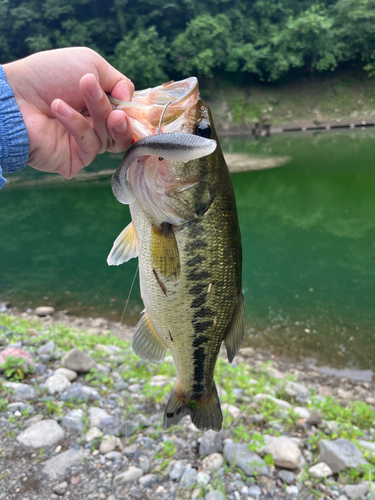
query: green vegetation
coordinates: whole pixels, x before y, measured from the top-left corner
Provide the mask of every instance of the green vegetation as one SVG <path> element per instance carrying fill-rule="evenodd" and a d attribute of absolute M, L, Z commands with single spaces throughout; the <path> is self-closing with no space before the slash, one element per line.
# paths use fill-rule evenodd
<path fill-rule="evenodd" d="M 239 415 L 233 416 L 230 407 L 224 409 L 224 427 L 235 442 L 247 442 L 250 451 L 259 452 L 267 443 L 265 435 L 280 436 L 285 433 L 302 439 L 313 463 L 318 461 L 320 440 L 344 438 L 357 443 L 359 439 L 367 439 L 375 421 L 375 413 L 369 404 L 359 401 L 341 403 L 333 397 L 321 398 L 311 393 L 306 406 L 310 410 L 321 410 L 323 423 L 317 427 L 304 426 L 294 408 L 298 404 L 287 391 L 289 381 L 293 381 L 293 375 L 288 375 L 282 380 L 273 377 L 272 363 L 253 365 L 243 363 L 230 365 L 225 360 L 219 359 L 216 368 L 216 382 L 221 390 L 220 400 L 241 409 Z M 75 347 L 90 353 L 98 362 L 111 366 L 112 370 L 106 375 L 95 369 L 85 376 L 88 384 L 98 386 L 103 396 L 114 391 L 119 379 L 131 384 L 141 384 L 141 389 L 137 399 L 123 391 L 117 395 L 126 418 L 140 411 L 138 405 L 139 400 L 149 408 L 160 410 L 160 403 L 165 404 L 174 383 L 175 369 L 169 357 L 160 366 L 140 360 L 131 350 L 129 344 L 110 333 L 103 335 L 96 335 L 70 329 L 61 325 L 41 329 L 41 325 L 23 319 L 0 314 L 0 323 L 12 330 L 12 341 L 32 341 L 34 347 L 52 338 L 63 352 Z M 167 431 L 158 446 L 156 459 L 160 461 L 155 472 L 162 473 L 176 454 L 176 446 L 172 437 L 183 434 L 183 426 L 176 426 Z M 48 395 L 39 399 L 39 409 L 47 416 L 61 417 L 71 408 L 83 408 L 85 430 L 88 431 L 87 403 L 76 404 L 59 402 Z M 354 483 L 375 477 L 375 456 L 363 448 L 363 453 L 370 464 L 340 473 L 340 482 Z M 253 397 L 261 392 L 291 403 L 291 408 L 281 408 L 274 400 L 266 398 L 258 401 Z M 310 490 L 314 494 L 320 490 L 314 488 L 319 481 L 311 478 L 307 469 L 297 481 L 310 481 Z M 0 412 L 6 411 L 10 390 L 1 386 Z M 153 431 L 148 435 L 154 439 L 160 439 L 162 435 L 161 421 L 153 422 Z M 9 422 L 22 427 L 23 419 L 28 417 L 26 409 L 20 417 L 10 416 Z M 151 378 L 155 375 L 163 375 L 165 379 L 159 387 L 152 384 Z M 262 457 L 269 466 L 275 465 L 271 454 Z M 241 471 L 232 466 L 228 470 L 237 470 L 248 484 L 252 481 Z M 39 331 L 39 335 L 30 337 L 31 326 Z M 92 449 L 96 448 L 99 440 L 92 440 Z M 43 449 L 35 461 L 42 461 Z M 136 434 L 128 440 L 129 444 L 137 439 Z M 221 484 L 218 477 L 217 488 Z"/>
<path fill-rule="evenodd" d="M 8 379 L 15 381 L 19 381 L 23 379 L 26 374 L 31 373 L 32 369 L 26 360 L 22 358 L 16 358 L 13 356 L 8 356 L 5 363 L 0 365 L 0 372 L 3 372 Z"/>
<path fill-rule="evenodd" d="M 230 72 L 234 80 L 247 84 L 252 80 L 278 81 L 296 69 L 310 73 L 334 70 L 349 61 L 364 69 L 371 77 L 375 72 L 375 51 L 373 42 L 375 31 L 375 0 L 236 0 L 229 2 L 222 0 L 170 2 L 166 3 L 161 0 L 146 0 L 142 2 L 129 2 L 125 0 L 111 0 L 107 2 L 92 2 L 85 0 L 34 0 L 30 3 L 19 0 L 0 0 L 0 59 L 2 63 L 25 56 L 36 51 L 68 46 L 86 45 L 98 51 L 135 81 L 137 88 L 195 74 L 210 79 Z"/>

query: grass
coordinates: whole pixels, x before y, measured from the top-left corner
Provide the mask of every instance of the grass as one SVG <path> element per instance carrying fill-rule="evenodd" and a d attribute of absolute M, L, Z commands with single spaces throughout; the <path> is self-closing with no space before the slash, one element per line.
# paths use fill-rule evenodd
<path fill-rule="evenodd" d="M 257 452 L 265 445 L 264 435 L 281 436 L 277 426 L 281 427 L 291 435 L 302 437 L 312 455 L 313 463 L 318 462 L 319 444 L 322 439 L 335 439 L 339 437 L 355 442 L 361 438 L 367 438 L 375 420 L 375 413 L 369 405 L 361 401 L 347 402 L 343 405 L 335 398 L 323 398 L 310 395 L 307 408 L 311 410 L 321 410 L 324 421 L 335 421 L 335 429 L 331 431 L 324 425 L 318 428 L 304 428 L 299 423 L 299 417 L 292 408 L 288 410 L 281 409 L 274 401 L 266 399 L 255 404 L 252 397 L 261 392 L 288 401 L 293 405 L 297 404 L 285 389 L 286 384 L 273 376 L 269 363 L 254 367 L 247 364 L 237 364 L 229 365 L 226 360 L 218 359 L 215 374 L 216 383 L 224 391 L 221 402 L 237 406 L 240 410 L 240 415 L 235 419 L 228 411 L 224 411 L 224 427 L 235 442 L 247 442 L 250 450 Z M 142 390 L 137 401 L 125 391 L 118 395 L 121 400 L 125 419 L 139 413 L 138 402 L 140 401 L 151 407 L 160 403 L 164 404 L 174 384 L 175 369 L 168 359 L 160 365 L 151 364 L 142 360 L 132 352 L 129 344 L 111 333 L 104 336 L 73 330 L 61 325 L 43 330 L 39 323 L 21 318 L 0 314 L 0 323 L 14 332 L 11 337 L 13 342 L 32 339 L 35 348 L 53 338 L 58 349 L 65 352 L 73 348 L 78 348 L 90 353 L 98 362 L 111 366 L 112 370 L 105 374 L 94 368 L 85 377 L 85 382 L 99 389 L 102 395 L 113 390 L 120 377 L 129 384 L 142 383 Z M 46 416 L 61 416 L 71 409 L 81 407 L 84 411 L 84 423 L 86 432 L 89 426 L 87 415 L 87 404 L 61 403 L 49 397 L 38 402 L 39 407 Z M 375 456 L 363 449 L 369 466 L 348 469 L 342 477 L 343 481 L 353 483 L 375 477 Z M 162 461 L 159 469 L 161 472 L 176 454 L 176 448 L 172 438 L 161 442 L 155 458 Z M 150 437 L 157 440 L 164 436 L 183 434 L 183 426 L 176 426 L 165 433 L 161 427 L 161 422 L 155 422 Z M 12 392 L 0 384 L 0 412 L 5 412 Z M 151 378 L 155 375 L 165 375 L 167 383 L 160 386 L 151 385 Z M 256 425 L 252 423 L 252 417 L 263 414 L 263 423 Z M 111 345 L 119 349 L 114 356 L 109 354 L 105 347 Z M 28 416 L 26 412 L 19 417 L 10 421 L 17 425 Z M 314 495 L 316 481 L 309 477 L 307 472 L 308 479 L 311 483 L 311 490 Z M 33 337 L 29 331 L 31 327 L 40 331 L 40 335 Z M 268 465 L 273 465 L 272 455 L 266 455 L 264 459 Z M 235 390 L 242 389 L 242 394 L 236 399 Z M 118 355 L 123 361 L 122 365 L 117 363 Z M 294 380 L 291 375 L 284 380 Z M 135 434 L 128 442 L 136 440 Z M 14 433 L 8 431 L 7 437 Z"/>

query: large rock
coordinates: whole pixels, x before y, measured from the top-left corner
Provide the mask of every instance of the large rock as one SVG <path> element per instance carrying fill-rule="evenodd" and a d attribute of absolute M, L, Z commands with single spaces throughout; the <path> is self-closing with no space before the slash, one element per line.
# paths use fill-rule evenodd
<path fill-rule="evenodd" d="M 320 461 L 324 462 L 329 465 L 333 473 L 339 472 L 341 470 L 352 467 L 356 467 L 360 465 L 368 465 L 368 462 L 364 459 L 362 454 L 355 444 L 345 439 L 340 438 L 333 441 L 322 440 L 320 444 Z"/>
<path fill-rule="evenodd" d="M 217 452 L 221 453 L 223 449 L 223 441 L 221 433 L 211 430 L 204 432 L 200 445 L 199 452 L 200 456 L 206 456 L 211 454 Z"/>
<path fill-rule="evenodd" d="M 79 449 L 69 449 L 57 455 L 46 461 L 43 471 L 50 479 L 57 477 L 64 474 L 70 467 L 78 465 L 89 454 L 89 450 Z"/>
<path fill-rule="evenodd" d="M 240 444 L 235 443 L 231 440 L 227 439 L 224 448 L 224 456 L 229 465 L 234 465 L 244 471 L 248 476 L 267 475 L 269 474 L 267 465 L 259 455 L 250 451 L 246 443 Z"/>
<path fill-rule="evenodd" d="M 66 354 L 63 359 L 63 363 L 64 367 L 79 373 L 87 373 L 96 366 L 96 362 L 89 356 L 84 352 L 77 349 L 73 349 Z"/>
<path fill-rule="evenodd" d="M 23 359 L 25 368 L 28 369 L 32 368 L 34 366 L 34 362 L 32 356 L 26 351 L 21 348 L 17 347 L 8 347 L 1 351 L 0 354 L 0 365 L 1 365 L 6 362 L 8 357 L 13 357 L 16 359 Z"/>
<path fill-rule="evenodd" d="M 61 393 L 71 386 L 71 383 L 64 375 L 54 374 L 52 375 L 46 379 L 46 382 L 41 386 L 47 388 L 49 394 L 52 395 Z"/>
<path fill-rule="evenodd" d="M 20 383 L 12 382 L 7 382 L 3 385 L 10 389 L 15 393 L 11 395 L 11 400 L 15 402 L 21 401 L 26 401 L 34 399 L 38 397 L 38 391 L 33 387 L 29 385 Z"/>
<path fill-rule="evenodd" d="M 300 450 L 296 444 L 292 439 L 288 437 L 283 436 L 275 438 L 267 447 L 268 451 L 272 456 L 275 465 L 283 468 L 292 470 L 301 467 L 301 454 Z"/>
<path fill-rule="evenodd" d="M 42 420 L 32 425 L 18 435 L 16 440 L 23 444 L 35 448 L 54 446 L 65 438 L 65 432 L 61 426 L 54 420 L 50 419 L 51 420 Z"/>

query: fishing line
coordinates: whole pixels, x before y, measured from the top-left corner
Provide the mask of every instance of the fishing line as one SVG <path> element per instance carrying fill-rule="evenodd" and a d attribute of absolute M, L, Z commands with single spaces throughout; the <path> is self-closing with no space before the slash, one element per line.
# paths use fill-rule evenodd
<path fill-rule="evenodd" d="M 138 273 L 139 266 L 139 262 L 137 266 L 137 267 L 130 289 L 125 305 L 120 321 L 120 325 L 122 324 L 123 318 L 127 307 L 129 302 L 133 287 L 134 287 L 135 280 Z"/>
<path fill-rule="evenodd" d="M 122 314 L 120 321 L 120 327 L 122 324 L 123 318 L 126 310 L 129 303 L 130 298 L 135 282 L 135 280 L 137 276 L 139 267 L 139 263 L 138 263 L 130 289 L 128 295 Z M 117 345 L 117 341 L 116 339 L 115 345 L 115 349 L 113 353 L 112 354 L 112 362 L 114 361 L 114 357 L 116 350 Z"/>

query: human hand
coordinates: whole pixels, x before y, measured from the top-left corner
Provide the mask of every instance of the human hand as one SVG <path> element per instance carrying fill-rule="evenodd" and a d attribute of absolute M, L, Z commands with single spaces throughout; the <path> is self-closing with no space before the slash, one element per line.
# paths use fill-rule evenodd
<path fill-rule="evenodd" d="M 3 66 L 7 79 L 15 94 L 16 101 L 24 118 L 30 141 L 29 159 L 28 164 L 36 169 L 48 172 L 57 172 L 67 178 L 72 178 L 82 169 L 93 161 L 97 155 L 106 152 L 122 152 L 129 146 L 132 138 L 132 130 L 125 113 L 120 110 L 113 111 L 105 92 L 122 101 L 130 101 L 134 90 L 132 82 L 114 68 L 109 63 L 93 50 L 83 47 L 76 47 L 41 52 Z"/>

